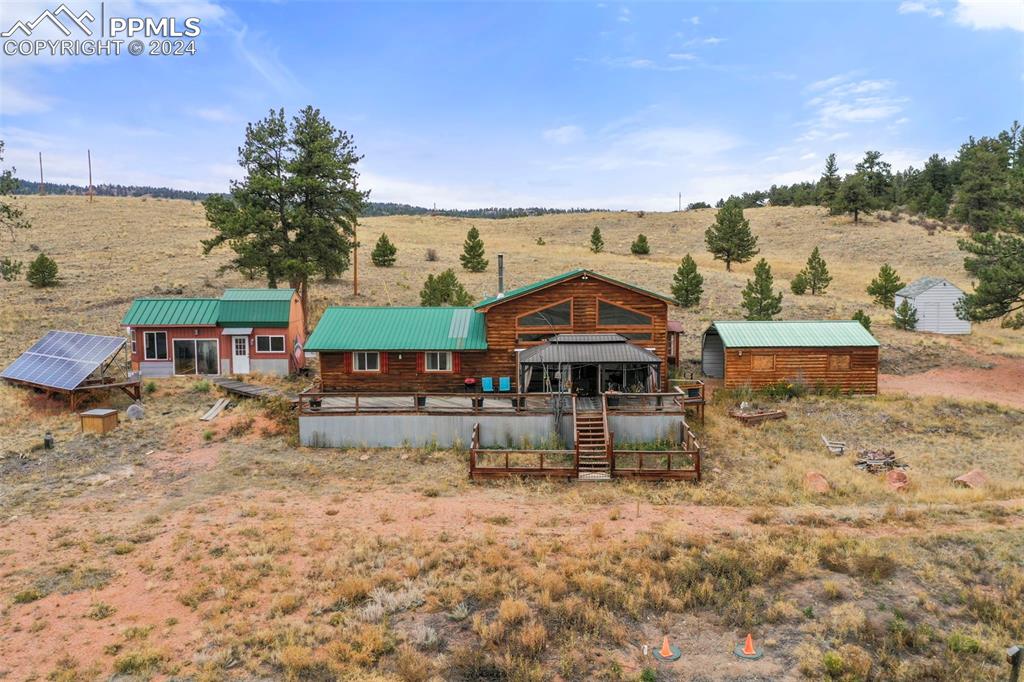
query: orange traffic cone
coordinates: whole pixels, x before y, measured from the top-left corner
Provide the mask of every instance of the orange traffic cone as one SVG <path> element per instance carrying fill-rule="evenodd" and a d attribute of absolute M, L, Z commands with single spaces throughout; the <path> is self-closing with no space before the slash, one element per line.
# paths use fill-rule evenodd
<path fill-rule="evenodd" d="M 654 651 L 654 656 L 658 659 L 664 661 L 673 661 L 678 660 L 681 656 L 681 651 L 678 647 L 671 645 L 668 635 L 665 634 L 660 650 Z"/>
<path fill-rule="evenodd" d="M 751 660 L 756 660 L 762 658 L 763 652 L 755 647 L 752 634 L 748 633 L 743 644 L 737 644 L 734 650 L 735 655 L 740 658 Z"/>

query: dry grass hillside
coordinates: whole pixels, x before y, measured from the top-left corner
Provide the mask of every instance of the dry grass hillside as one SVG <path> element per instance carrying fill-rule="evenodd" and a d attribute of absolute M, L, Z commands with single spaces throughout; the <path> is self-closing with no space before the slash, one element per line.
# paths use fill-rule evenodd
<path fill-rule="evenodd" d="M 706 425 L 693 424 L 706 451 L 701 484 L 519 482 L 470 484 L 463 451 L 298 448 L 294 420 L 283 406 L 242 401 L 211 424 L 197 420 L 218 396 L 207 381 L 182 378 L 155 381 L 144 399 L 146 415 L 103 436 L 85 435 L 60 403 L 15 387 L 0 386 L 0 679 L 7 680 L 508 680 L 992 680 L 1005 675 L 1004 649 L 1024 633 L 1024 490 L 1021 336 L 990 323 L 963 340 L 896 332 L 862 291 L 884 259 L 906 279 L 936 273 L 967 286 L 953 233 L 872 219 L 859 226 L 813 209 L 767 208 L 747 212 L 785 295 L 785 317 L 847 317 L 859 307 L 871 313 L 882 347 L 885 394 L 874 398 L 811 396 L 785 403 L 790 418 L 750 429 L 727 417 L 728 396 L 708 405 Z M 471 293 L 481 297 L 495 289 L 494 254 L 505 252 L 510 287 L 581 265 L 667 293 L 679 257 L 692 252 L 705 276 L 705 301 L 697 312 L 672 311 L 688 330 L 684 353 L 696 357 L 700 331 L 711 318 L 735 317 L 750 263 L 728 273 L 701 248 L 713 211 L 661 214 L 603 213 L 496 221 L 406 217 L 369 219 L 363 225 L 362 297 L 353 298 L 350 280 L 315 285 L 315 304 L 416 304 L 425 274 L 453 266 Z M 208 235 L 200 205 L 176 201 L 66 197 L 20 198 L 35 225 L 13 247 L 25 262 L 41 249 L 59 262 L 64 285 L 43 291 L 0 281 L 0 363 L 5 363 L 51 327 L 112 334 L 132 298 L 180 286 L 186 296 L 215 296 L 222 288 L 245 284 L 236 274 L 217 274 L 228 254 L 201 255 L 198 241 Z M 848 440 L 852 449 L 887 447 L 909 464 L 910 488 L 901 492 L 823 450 L 820 434 Z M 824 297 L 793 297 L 787 283 L 817 244 L 836 279 Z M 468 226 L 479 227 L 493 266 L 480 276 L 461 272 L 457 259 Z M 370 266 L 369 247 L 384 230 L 400 248 L 395 269 Z M 668 634 L 684 653 L 677 663 L 659 663 L 643 651 Z M 991 482 L 978 490 L 955 487 L 951 479 L 974 466 L 985 470 Z M 765 658 L 743 662 L 731 652 L 752 631 Z M 808 470 L 823 472 L 832 485 L 824 495 L 804 489 Z M 650 239 L 653 255 L 636 259 L 627 247 L 639 231 Z M 594 224 L 602 228 L 607 252 L 594 256 L 587 248 Z M 40 447 L 47 430 L 56 438 L 55 450 Z M 125 398 L 103 400 L 124 409 Z"/>

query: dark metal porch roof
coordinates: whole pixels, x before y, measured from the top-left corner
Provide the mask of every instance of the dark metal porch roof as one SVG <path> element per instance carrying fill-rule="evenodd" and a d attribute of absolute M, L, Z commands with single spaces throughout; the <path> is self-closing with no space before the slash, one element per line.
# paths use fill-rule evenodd
<path fill-rule="evenodd" d="M 616 334 L 560 334 L 541 344 L 528 348 L 520 353 L 520 364 L 619 364 L 653 364 L 660 363 L 661 359 L 650 351 L 631 343 L 623 336 Z"/>

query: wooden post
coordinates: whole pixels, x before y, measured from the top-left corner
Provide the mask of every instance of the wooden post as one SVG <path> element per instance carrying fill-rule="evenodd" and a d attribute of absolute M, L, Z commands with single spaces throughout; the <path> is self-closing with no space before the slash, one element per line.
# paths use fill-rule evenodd
<path fill-rule="evenodd" d="M 39 192 L 40 196 L 45 195 L 45 189 L 43 172 L 42 155 L 39 151 L 39 163 L 40 177 Z"/>
<path fill-rule="evenodd" d="M 1011 666 L 1009 682 L 1019 682 L 1022 663 L 1024 663 L 1024 650 L 1018 644 L 1007 649 L 1007 661 Z"/>

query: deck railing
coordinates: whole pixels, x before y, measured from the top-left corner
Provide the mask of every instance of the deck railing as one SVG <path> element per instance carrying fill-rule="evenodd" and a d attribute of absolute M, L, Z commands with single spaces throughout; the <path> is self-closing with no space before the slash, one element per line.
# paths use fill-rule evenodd
<path fill-rule="evenodd" d="M 578 445 L 572 450 L 492 449 L 480 447 L 480 426 L 478 422 L 473 427 L 469 460 L 470 479 L 498 478 L 515 476 L 532 477 L 557 477 L 574 478 L 579 475 L 579 454 Z M 613 446 L 614 434 L 609 432 L 608 453 L 612 477 L 626 477 L 653 480 L 701 480 L 701 446 L 692 431 L 681 421 L 679 448 L 670 450 L 640 450 L 618 449 Z"/>
<path fill-rule="evenodd" d="M 620 414 L 682 413 L 683 409 L 683 402 L 682 397 L 678 392 L 658 393 L 606 393 L 602 394 L 605 412 L 611 415 Z"/>
<path fill-rule="evenodd" d="M 572 396 L 555 393 L 495 393 L 355 392 L 306 392 L 298 394 L 298 408 L 301 415 L 413 414 L 553 414 L 556 400 L 570 401 Z"/>

